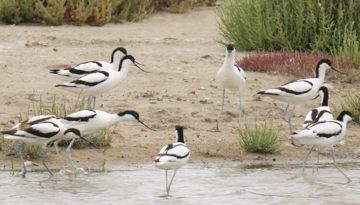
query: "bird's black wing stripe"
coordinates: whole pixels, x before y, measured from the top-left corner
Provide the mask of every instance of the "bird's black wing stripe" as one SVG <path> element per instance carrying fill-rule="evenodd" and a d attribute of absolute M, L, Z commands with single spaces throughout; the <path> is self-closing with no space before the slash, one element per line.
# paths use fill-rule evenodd
<path fill-rule="evenodd" d="M 278 87 L 274 89 L 278 89 L 287 93 L 296 94 L 294 95 L 299 95 L 304 94 L 311 90 L 311 88 L 305 91 L 301 92 L 297 92 L 293 90 L 290 90 L 282 87 Z M 301 80 L 308 83 L 312 86 L 313 86 L 313 83 L 309 81 L 305 80 Z M 291 83 L 296 82 L 297 81 L 293 81 L 282 85 L 283 86 L 287 85 Z"/>
<path fill-rule="evenodd" d="M 279 87 L 275 89 L 278 89 L 287 93 L 296 94 L 294 95 L 299 95 L 304 94 L 311 90 L 312 89 L 309 89 L 305 91 L 301 92 L 297 92 L 293 90 L 288 89 L 283 87 Z"/>
<path fill-rule="evenodd" d="M 160 154 L 158 155 L 159 157 L 164 156 L 176 157 L 178 159 L 187 158 L 185 157 L 189 156 L 190 152 L 187 152 L 187 154 L 183 156 L 181 156 L 173 154 Z"/>
<path fill-rule="evenodd" d="M 108 79 L 104 79 L 104 80 L 96 82 L 90 82 L 79 80 L 75 80 L 70 83 L 85 85 L 85 86 L 89 86 L 90 87 L 95 86 L 107 80 Z M 69 86 L 63 85 L 66 87 L 76 87 L 74 86 Z M 60 86 L 62 86 L 61 84 Z"/>
<path fill-rule="evenodd" d="M 40 137 L 46 138 L 50 138 L 59 133 L 60 129 L 58 131 L 45 133 L 41 132 L 38 130 L 31 127 L 28 127 L 25 131 L 30 134 Z M 45 123 L 49 123 L 57 127 L 59 126 L 51 122 L 43 122 Z"/>
<path fill-rule="evenodd" d="M 337 123 L 340 127 L 341 129 L 336 133 L 318 133 L 317 136 L 322 137 L 329 138 L 333 136 L 335 136 L 341 133 L 342 129 L 342 125 L 339 123 L 335 122 L 333 123 Z"/>
<path fill-rule="evenodd" d="M 319 112 L 317 119 L 316 117 L 315 122 L 319 121 L 320 118 L 326 113 L 327 113 L 331 114 L 332 113 L 327 110 L 322 110 L 321 112 L 320 110 L 320 114 Z"/>
<path fill-rule="evenodd" d="M 83 117 L 64 117 L 65 120 L 70 121 L 76 121 L 85 122 L 89 121 L 89 119 L 93 118 L 97 115 L 96 114 L 95 112 L 94 114 L 89 116 Z"/>

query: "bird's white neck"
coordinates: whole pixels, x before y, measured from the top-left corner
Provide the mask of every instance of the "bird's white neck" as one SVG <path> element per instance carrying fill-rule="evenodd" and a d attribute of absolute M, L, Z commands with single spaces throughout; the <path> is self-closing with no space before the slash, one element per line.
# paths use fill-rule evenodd
<path fill-rule="evenodd" d="M 118 71 L 124 74 L 125 75 L 127 74 L 132 63 L 131 61 L 125 60 L 127 61 L 123 61 L 121 65 L 119 65 L 119 67 Z"/>
<path fill-rule="evenodd" d="M 122 121 L 126 121 L 127 120 L 123 117 L 121 117 L 117 114 L 110 114 L 108 118 L 109 122 L 110 120 L 111 125 L 118 123 Z"/>
<path fill-rule="evenodd" d="M 223 67 L 229 68 L 233 68 L 233 67 L 235 63 L 235 53 L 236 53 L 235 49 L 230 53 L 226 52 L 226 55 L 224 63 L 223 62 Z"/>
<path fill-rule="evenodd" d="M 324 83 L 326 71 L 328 69 L 323 68 L 319 68 L 317 72 L 316 78 L 317 77 L 321 82 L 322 85 Z"/>

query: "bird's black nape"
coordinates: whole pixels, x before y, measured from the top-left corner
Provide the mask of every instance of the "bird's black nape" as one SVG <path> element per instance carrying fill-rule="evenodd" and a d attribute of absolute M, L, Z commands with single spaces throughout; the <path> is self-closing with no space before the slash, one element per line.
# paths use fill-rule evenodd
<path fill-rule="evenodd" d="M 78 136 L 81 136 L 81 134 L 79 130 L 75 128 L 71 128 L 67 129 L 64 133 L 64 135 L 68 133 L 73 133 Z"/>
<path fill-rule="evenodd" d="M 348 111 L 342 111 L 338 117 L 337 118 L 338 121 L 343 121 L 344 116 L 347 115 L 351 117 L 352 119 L 352 114 Z"/>
<path fill-rule="evenodd" d="M 321 105 L 324 106 L 328 106 L 328 102 L 329 98 L 328 90 L 326 86 L 322 86 L 321 88 L 320 86 L 319 92 L 321 91 L 323 94 L 323 101 Z"/>
<path fill-rule="evenodd" d="M 179 125 L 175 126 L 175 127 L 177 134 L 177 142 L 180 142 L 185 143 L 184 138 L 183 131 L 184 127 Z"/>

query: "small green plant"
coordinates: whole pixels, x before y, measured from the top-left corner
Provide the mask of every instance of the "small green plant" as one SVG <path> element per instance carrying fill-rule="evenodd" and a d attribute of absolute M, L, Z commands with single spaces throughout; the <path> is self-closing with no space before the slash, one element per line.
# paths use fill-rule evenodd
<path fill-rule="evenodd" d="M 333 105 L 334 109 L 334 114 L 336 115 L 340 114 L 343 110 L 345 110 L 349 111 L 352 115 L 352 120 L 355 122 L 360 123 L 360 95 L 359 95 L 348 90 L 344 96 L 340 98 L 339 99 L 340 103 L 340 107 L 337 107 Z"/>
<path fill-rule="evenodd" d="M 22 148 L 22 152 L 25 159 L 28 157 L 32 159 L 42 158 L 42 150 L 41 146 L 37 145 L 25 144 Z M 18 147 L 20 144 L 18 141 L 14 140 L 4 140 L 4 143 L 1 144 L 1 149 L 4 150 L 5 153 L 9 154 L 14 155 L 19 158 L 18 153 Z"/>
<path fill-rule="evenodd" d="M 271 124 L 270 126 L 265 123 L 263 126 L 258 126 L 256 123 L 254 128 L 249 127 L 249 126 L 246 122 L 245 124 L 245 128 L 243 129 L 238 129 L 239 136 L 238 137 L 241 146 L 246 150 L 250 152 L 259 153 L 279 153 L 284 150 L 281 147 L 282 143 L 281 141 L 282 137 L 278 136 L 281 129 L 281 126 L 279 129 L 275 130 Z"/>
<path fill-rule="evenodd" d="M 54 115 L 60 118 L 64 117 L 69 114 L 77 111 L 82 110 L 86 107 L 84 105 L 80 100 L 80 94 L 78 97 L 74 102 L 73 100 L 71 105 L 66 105 L 66 101 L 62 103 L 57 103 L 56 100 L 56 93 L 53 97 L 53 99 L 50 107 L 44 104 L 42 98 L 42 96 L 38 96 L 38 100 L 37 98 L 33 92 L 32 101 L 32 110 L 33 116 L 42 115 Z"/>

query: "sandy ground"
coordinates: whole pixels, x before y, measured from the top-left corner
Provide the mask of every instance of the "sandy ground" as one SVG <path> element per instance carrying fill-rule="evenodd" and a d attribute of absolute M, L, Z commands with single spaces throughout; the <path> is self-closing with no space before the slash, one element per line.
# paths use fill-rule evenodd
<path fill-rule="evenodd" d="M 252 162 L 259 161 L 272 163 L 275 158 L 277 162 L 300 161 L 308 150 L 307 146 L 299 148 L 289 146 L 288 127 L 280 118 L 286 104 L 256 95 L 258 91 L 277 86 L 295 78 L 286 76 L 275 76 L 247 71 L 247 86 L 243 91 L 244 119 L 251 127 L 256 123 L 272 122 L 275 127 L 283 126 L 281 135 L 285 136 L 284 143 L 286 150 L 279 154 L 257 154 L 249 153 L 240 147 L 237 137 L 237 119 L 239 102 L 237 91 L 228 90 L 224 112 L 218 125 L 223 132 L 215 133 L 207 131 L 214 126 L 221 105 L 222 87 L 215 81 L 217 71 L 223 62 L 226 49 L 215 41 L 221 38 L 218 33 L 215 7 L 197 7 L 185 14 L 157 13 L 140 22 L 120 24 L 108 24 L 104 27 L 74 26 L 2 25 L 0 27 L 0 70 L 1 74 L 0 89 L 0 121 L 4 123 L 16 119 L 20 112 L 23 116 L 31 110 L 31 95 L 42 96 L 43 101 L 50 104 L 55 92 L 59 102 L 76 100 L 76 95 L 58 89 L 53 86 L 64 81 L 54 75 L 49 74 L 49 69 L 60 68 L 91 60 L 102 60 L 109 61 L 112 50 L 121 45 L 142 64 L 147 64 L 143 68 L 152 73 L 145 73 L 133 67 L 124 82 L 109 92 L 98 97 L 97 108 L 111 113 L 131 109 L 140 113 L 140 119 L 150 126 L 160 131 L 156 132 L 148 130 L 138 123 L 130 122 L 119 124 L 116 129 L 117 134 L 110 148 L 98 149 L 72 150 L 73 160 L 80 166 L 99 166 L 106 158 L 106 164 L 133 163 L 151 163 L 161 147 L 174 141 L 174 125 L 183 125 L 187 127 L 185 133 L 187 144 L 192 151 L 191 162 L 237 161 Z M 355 123 L 350 123 L 345 145 L 336 147 L 337 158 L 358 159 L 360 155 L 358 134 L 360 129 Z M 301 127 L 304 117 L 310 109 L 317 107 L 320 99 L 298 105 L 293 118 L 294 125 Z M 341 97 L 342 90 L 360 86 L 334 83 L 334 88 L 330 92 L 330 99 L 335 105 L 339 104 L 337 98 Z M 48 149 L 47 162 L 51 168 L 60 167 L 52 147 Z M 1 156 L 4 166 L 10 166 L 10 157 L 3 151 Z M 237 53 L 238 59 L 247 53 Z M 62 146 L 62 154 L 65 159 L 65 150 Z M 38 164 L 41 160 L 35 160 Z"/>

